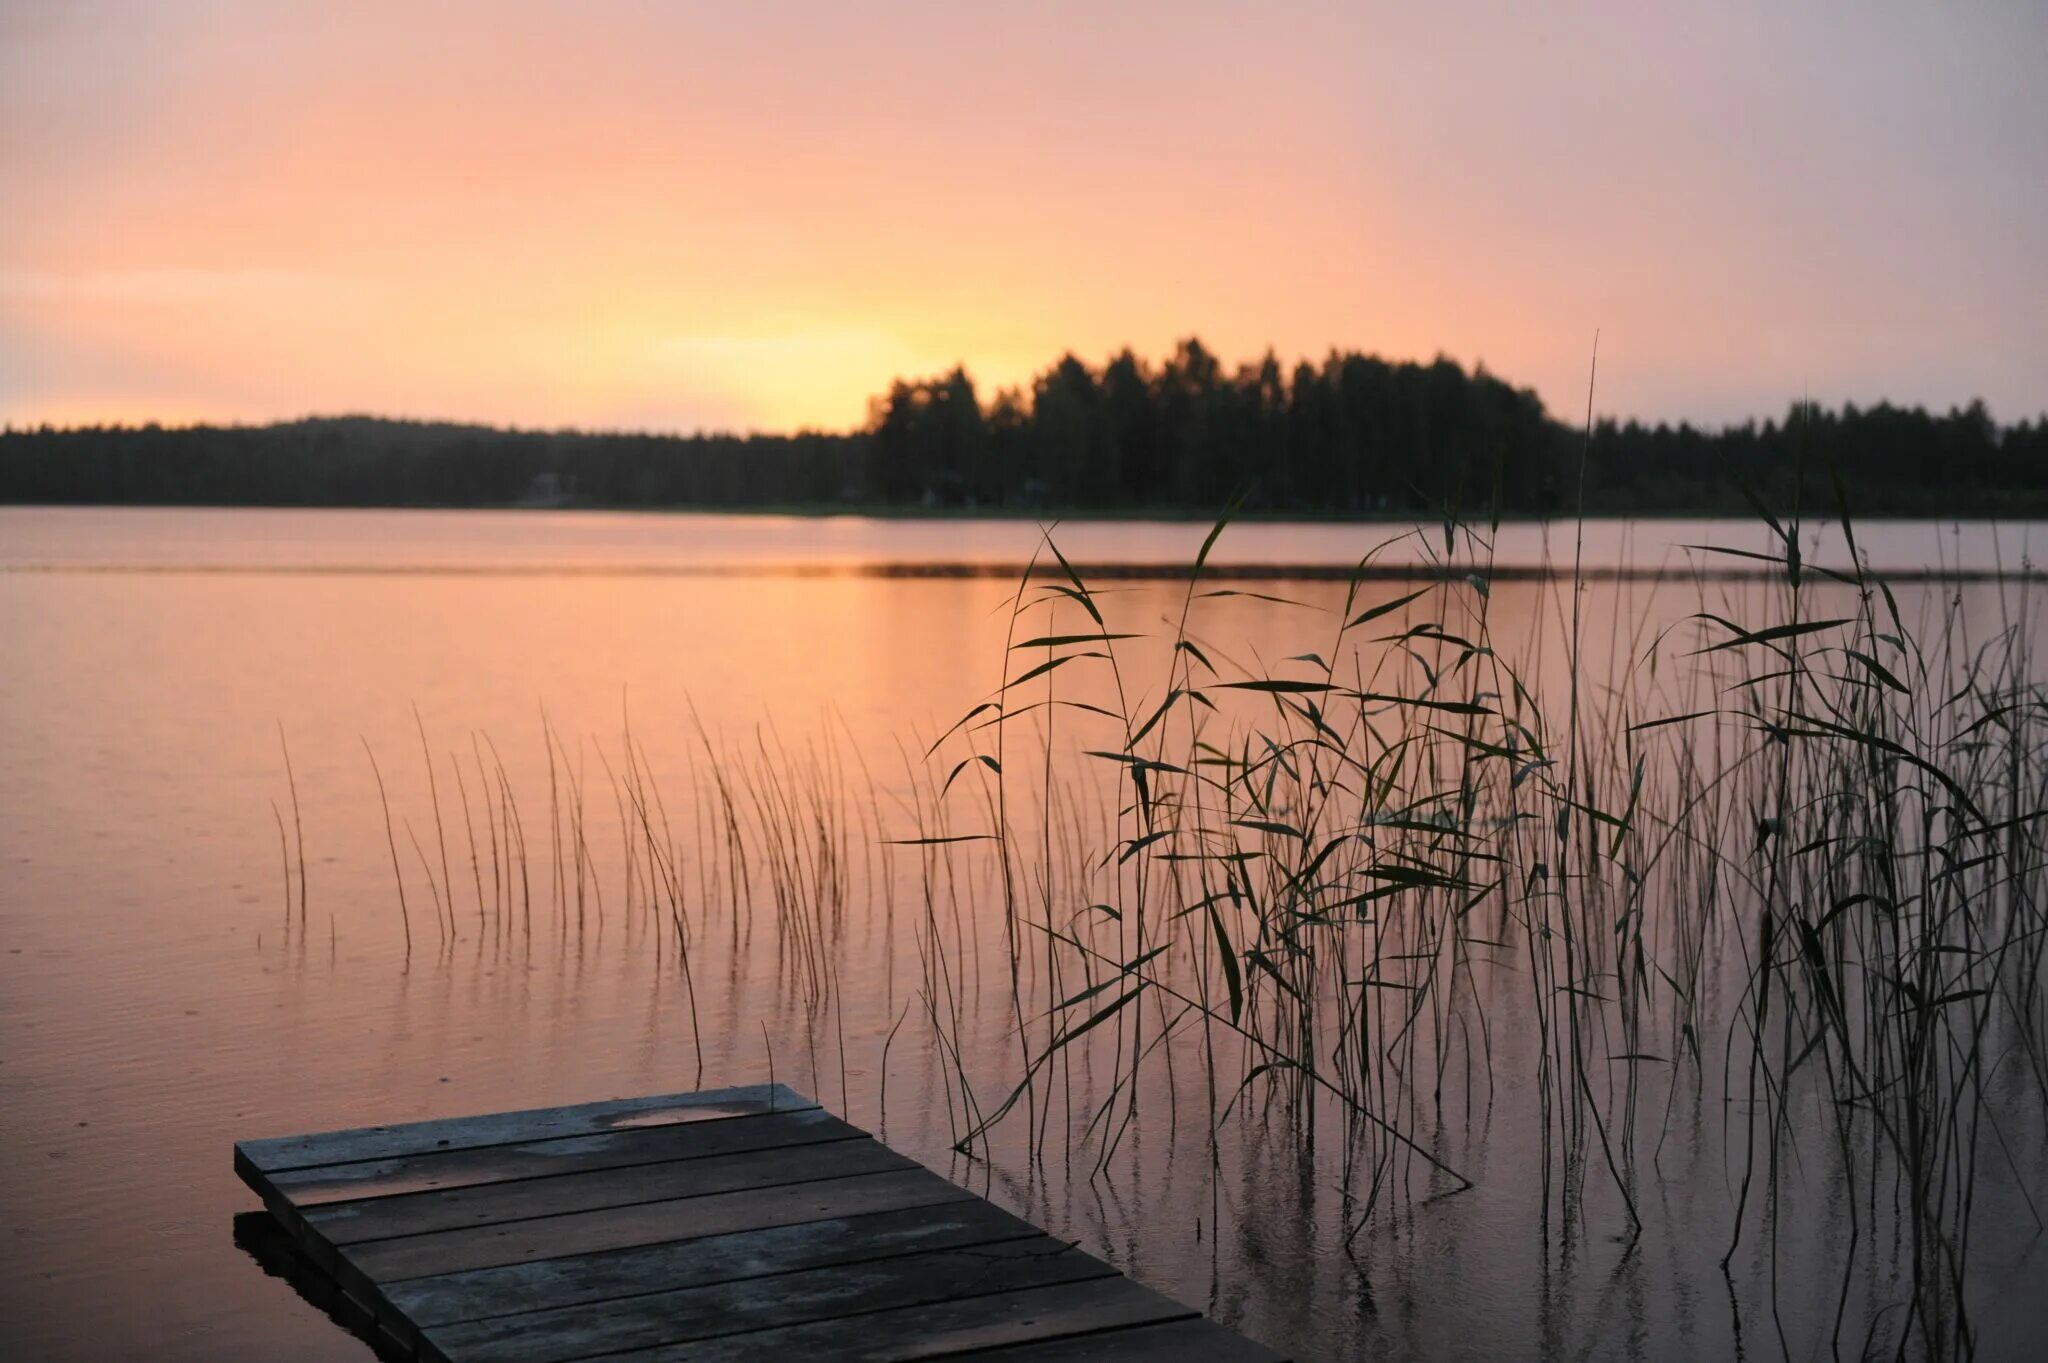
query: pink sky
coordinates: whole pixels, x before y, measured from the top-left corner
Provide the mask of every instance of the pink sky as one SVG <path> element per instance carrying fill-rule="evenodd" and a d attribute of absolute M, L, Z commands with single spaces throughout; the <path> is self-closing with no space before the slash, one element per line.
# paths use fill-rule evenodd
<path fill-rule="evenodd" d="M 251 420 L 347 410 L 535 424 L 671 428 L 853 426 L 888 379 L 965 362 L 987 389 L 1023 381 L 1066 348 L 1094 361 L 1127 344 L 1154 356 L 1193 333 L 1231 360 L 1348 348 L 1485 363 L 1568 414 L 1581 405 L 1590 340 L 1601 329 L 1601 410 L 1712 422 L 1781 411 L 1790 398 L 1951 404 L 1979 394 L 2009 420 L 2048 409 L 2048 66 L 2048 10 L 2038 5 L 1564 5 L 624 3 L 7 3 L 0 25 L 0 420 Z"/>

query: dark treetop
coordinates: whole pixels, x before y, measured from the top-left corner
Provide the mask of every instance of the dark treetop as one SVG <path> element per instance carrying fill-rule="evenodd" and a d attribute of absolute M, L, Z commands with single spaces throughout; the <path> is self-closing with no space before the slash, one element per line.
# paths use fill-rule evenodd
<path fill-rule="evenodd" d="M 956 508 L 1201 514 L 1241 493 L 1252 511 L 1338 517 L 1494 508 L 1505 514 L 1548 514 L 1576 509 L 1583 450 L 1585 509 L 1596 513 L 1745 512 L 1750 496 L 1834 512 L 1837 479 L 1857 515 L 2048 515 L 2048 416 L 2001 428 L 1979 402 L 1938 415 L 1918 408 L 1794 405 L 1784 417 L 1715 430 L 1600 421 L 1591 436 L 1547 414 L 1534 393 L 1444 358 L 1422 365 L 1342 352 L 1286 369 L 1271 355 L 1231 372 L 1192 338 L 1155 366 L 1125 351 L 1097 369 L 1068 354 L 1021 391 L 1004 390 L 985 402 L 964 370 L 895 385 L 873 401 L 867 428 L 849 433 L 671 435 L 525 430 L 354 417 L 312 419 L 261 426 L 31 428 L 0 433 L 0 503 L 349 506 L 593 506 L 906 510 Z"/>

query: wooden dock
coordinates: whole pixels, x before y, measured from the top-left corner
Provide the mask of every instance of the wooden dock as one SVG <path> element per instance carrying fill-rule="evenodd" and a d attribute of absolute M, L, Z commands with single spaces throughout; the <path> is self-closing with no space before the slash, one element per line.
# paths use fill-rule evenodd
<path fill-rule="evenodd" d="M 234 1166 L 313 1264 L 372 1321 L 386 1353 L 450 1363 L 553 1363 L 622 1355 L 636 1363 L 973 1358 L 991 1363 L 1175 1360 L 1185 1363 L 1276 1363 L 1279 1358 L 893 1151 L 780 1084 L 238 1142 Z"/>

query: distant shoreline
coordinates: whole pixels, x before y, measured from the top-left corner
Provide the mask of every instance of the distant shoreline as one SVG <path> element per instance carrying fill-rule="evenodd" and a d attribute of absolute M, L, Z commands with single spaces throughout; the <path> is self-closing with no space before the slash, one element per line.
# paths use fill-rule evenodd
<path fill-rule="evenodd" d="M 1243 504 L 1247 519 L 1336 524 L 1438 523 L 1453 513 L 1472 523 L 1569 521 L 1578 514 L 1645 518 L 1777 515 L 1983 519 L 2048 517 L 2048 416 L 2001 425 L 1979 401 L 1946 410 L 1795 403 L 1782 416 L 1713 429 L 1601 419 L 1568 423 L 1549 416 L 1533 392 L 1443 358 L 1424 365 L 1341 351 L 1283 373 L 1271 359 L 1230 372 L 1193 337 L 1156 365 L 1123 353 L 1097 369 L 1065 356 L 1028 391 L 983 398 L 964 371 L 890 384 L 859 431 L 680 435 L 521 430 L 352 415 L 251 426 L 0 428 L 0 503 L 708 512 L 925 519 L 1212 521 L 1223 506 Z"/>
<path fill-rule="evenodd" d="M 360 512 L 466 512 L 630 515 L 635 517 L 700 516 L 734 519 L 764 517 L 890 521 L 974 521 L 1036 523 L 1100 522 L 1207 526 L 1215 523 L 1219 510 L 1164 507 L 1108 508 L 919 507 L 890 504 L 793 503 L 750 506 L 714 504 L 665 505 L 588 503 L 546 505 L 512 503 L 90 502 L 0 501 L 0 510 L 80 510 Z M 1230 516 L 1233 523 L 1431 527 L 1443 524 L 1443 517 L 1414 509 L 1389 509 L 1357 513 L 1305 510 L 1242 509 Z M 1955 511 L 1880 511 L 1855 514 L 1856 524 L 1887 522 L 1946 524 L 2048 521 L 2048 491 L 2012 508 Z M 1582 516 L 1585 521 L 1671 522 L 1693 520 L 1760 521 L 1754 510 L 1741 504 L 1706 507 L 1633 509 L 1590 505 Z M 1461 515 L 1460 526 L 1557 524 L 1570 525 L 1583 518 L 1575 512 L 1504 511 Z M 1800 518 L 1808 522 L 1839 522 L 1839 514 L 1832 507 Z"/>
<path fill-rule="evenodd" d="M 150 576 L 368 578 L 528 578 L 726 580 L 778 578 L 800 580 L 977 581 L 1066 580 L 1068 570 L 1052 561 L 875 561 L 816 562 L 774 561 L 718 564 L 597 563 L 333 563 L 30 562 L 0 565 L 0 576 Z M 1234 563 L 1226 560 L 1203 565 L 1200 582 L 1517 583 L 1563 583 L 1575 579 L 1570 565 L 1486 564 L 1468 560 L 1439 563 Z M 1653 566 L 1587 564 L 1575 570 L 1582 583 L 1739 582 L 1783 581 L 1783 568 L 1691 561 Z M 1895 583 L 2048 582 L 2048 570 L 2034 568 L 1868 568 L 1865 581 Z M 1087 582 L 1188 582 L 1194 579 L 1192 562 L 1072 562 L 1072 573 Z M 1808 566 L 1804 574 L 1810 582 L 1855 586 L 1855 579 L 1839 570 Z"/>

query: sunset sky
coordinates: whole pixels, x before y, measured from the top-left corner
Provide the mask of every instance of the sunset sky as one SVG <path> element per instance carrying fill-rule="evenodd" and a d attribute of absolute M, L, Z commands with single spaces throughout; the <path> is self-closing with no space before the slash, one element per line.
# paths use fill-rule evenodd
<path fill-rule="evenodd" d="M 987 391 L 1026 379 L 1066 348 L 1094 361 L 1127 344 L 1155 357 L 1195 333 L 1230 361 L 1358 348 L 1407 359 L 1445 353 L 1535 387 L 1556 413 L 1580 408 L 1594 329 L 1601 330 L 1601 411 L 1713 423 L 1781 410 L 1791 398 L 1948 404 L 1981 394 L 2007 420 L 2048 410 L 2048 7 L 2041 4 L 1181 4 L 523 3 L 0 0 L 0 421 L 255 420 L 348 410 L 519 423 L 672 429 L 850 427 L 887 380 L 965 362 Z"/>

